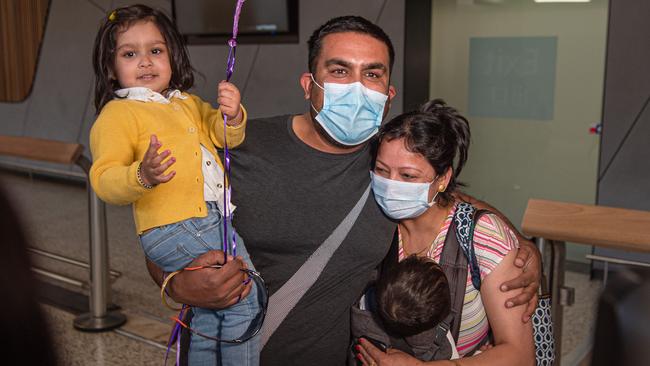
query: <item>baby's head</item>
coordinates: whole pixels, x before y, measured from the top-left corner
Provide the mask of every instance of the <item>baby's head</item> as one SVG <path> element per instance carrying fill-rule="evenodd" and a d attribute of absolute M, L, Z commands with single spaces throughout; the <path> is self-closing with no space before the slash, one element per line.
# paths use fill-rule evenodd
<path fill-rule="evenodd" d="M 95 105 L 97 113 L 113 98 L 116 89 L 132 87 L 146 87 L 160 93 L 170 89 L 178 89 L 184 91 L 192 87 L 194 80 L 189 58 L 182 37 L 170 19 L 161 11 L 142 5 L 134 5 L 115 9 L 104 19 L 95 40 L 93 55 L 93 65 L 96 79 L 95 86 Z"/>
<path fill-rule="evenodd" d="M 402 336 L 411 336 L 432 328 L 447 317 L 450 312 L 451 305 L 449 285 L 446 277 L 440 266 L 431 259 L 412 255 L 403 260 L 380 277 L 377 286 L 377 298 L 379 313 L 384 325 L 389 332 Z"/>

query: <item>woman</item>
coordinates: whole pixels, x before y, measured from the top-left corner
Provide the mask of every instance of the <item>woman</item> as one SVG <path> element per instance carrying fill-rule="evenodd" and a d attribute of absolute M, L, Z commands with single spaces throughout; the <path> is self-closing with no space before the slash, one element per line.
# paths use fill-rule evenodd
<path fill-rule="evenodd" d="M 459 202 L 455 194 L 459 183 L 457 179 L 466 161 L 470 138 L 469 123 L 455 109 L 448 106 L 441 100 L 434 100 L 422 106 L 420 110 L 400 115 L 383 126 L 379 134 L 377 155 L 374 169 L 371 173 L 373 189 L 377 201 L 387 215 L 398 220 L 400 260 L 410 255 L 424 256 L 439 261 L 448 229 Z M 498 285 L 521 272 L 514 264 L 518 239 L 501 218 L 488 213 L 478 220 L 474 233 L 474 246 L 481 273 L 480 292 L 474 288 L 468 271 L 459 338 L 456 345 L 461 358 L 453 361 L 432 361 L 425 364 L 447 365 L 534 365 L 535 361 L 532 325 L 521 321 L 525 310 L 523 306 L 508 308 L 503 306 L 511 293 L 499 291 Z M 425 363 L 397 350 L 390 350 L 385 354 L 362 338 L 359 357 L 365 365 L 420 365 Z M 493 337 L 492 346 L 481 352 L 475 352 L 487 339 L 490 332 Z"/>

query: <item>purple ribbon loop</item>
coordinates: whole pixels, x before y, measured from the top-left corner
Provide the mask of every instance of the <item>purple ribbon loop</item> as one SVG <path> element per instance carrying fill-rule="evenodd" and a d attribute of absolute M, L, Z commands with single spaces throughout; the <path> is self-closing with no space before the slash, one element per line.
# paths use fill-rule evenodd
<path fill-rule="evenodd" d="M 233 227 L 232 238 L 232 248 L 229 252 L 228 237 L 228 223 L 231 223 L 231 213 L 230 206 L 231 188 L 226 184 L 230 182 L 230 157 L 227 139 L 227 117 L 224 113 L 223 117 L 224 123 L 224 180 L 223 184 L 224 190 L 224 211 L 223 215 L 224 235 L 223 248 L 224 254 L 224 265 L 227 260 L 227 255 L 230 251 L 234 257 L 236 254 L 236 233 Z M 235 59 L 235 55 L 237 43 L 236 39 L 238 31 L 238 26 L 241 10 L 244 0 L 238 0 L 235 11 L 233 22 L 233 37 L 227 42 L 230 48 L 227 59 L 226 80 L 230 81 L 234 71 Z M 181 324 L 177 322 L 173 328 L 167 345 L 167 349 L 165 355 L 164 364 L 167 364 L 168 357 L 172 347 L 176 342 L 176 365 L 180 365 L 180 344 Z M 178 320 L 183 321 L 186 310 L 190 307 L 183 305 L 178 316 Z"/>
<path fill-rule="evenodd" d="M 180 346 L 180 339 L 181 327 L 180 323 L 176 322 L 173 328 L 167 345 L 167 349 L 165 354 L 164 365 L 168 364 L 167 363 L 168 357 L 172 347 L 176 342 L 176 365 L 180 365 L 180 353 L 181 355 Z M 178 315 L 178 319 L 183 322 L 183 318 L 188 307 L 187 305 L 183 305 Z"/>
<path fill-rule="evenodd" d="M 232 228 L 232 245 L 229 244 L 228 226 L 232 223 L 232 217 L 230 208 L 231 188 L 229 184 L 231 182 L 230 178 L 231 174 L 230 161 L 230 156 L 227 139 L 227 117 L 224 113 L 223 117 L 224 123 L 224 183 L 223 181 L 224 192 L 223 196 L 224 202 L 223 206 L 224 210 L 223 214 L 224 218 L 223 222 L 224 230 L 223 244 L 224 260 L 225 264 L 227 261 L 227 254 L 230 253 L 236 257 L 236 233 L 234 228 Z M 238 27 L 242 6 L 245 0 L 237 0 L 233 21 L 233 26 L 232 37 L 227 43 L 230 49 L 227 57 L 226 74 L 226 80 L 229 82 L 234 72 Z"/>

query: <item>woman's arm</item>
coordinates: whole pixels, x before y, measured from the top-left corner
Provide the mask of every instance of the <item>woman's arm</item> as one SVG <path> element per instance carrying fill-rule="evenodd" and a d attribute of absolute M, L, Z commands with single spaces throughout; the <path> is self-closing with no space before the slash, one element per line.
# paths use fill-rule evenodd
<path fill-rule="evenodd" d="M 511 251 L 502 260 L 498 266 L 483 280 L 481 287 L 481 298 L 486 311 L 491 330 L 494 336 L 494 346 L 482 353 L 471 357 L 455 360 L 458 365 L 468 366 L 479 365 L 535 365 L 535 354 L 532 325 L 530 322 L 522 323 L 520 319 L 526 308 L 522 306 L 504 309 L 503 304 L 512 293 L 501 291 L 499 287 L 501 283 L 521 272 L 514 264 L 517 252 Z"/>
<path fill-rule="evenodd" d="M 514 292 L 518 295 L 504 301 L 506 307 L 511 307 L 526 304 L 526 309 L 522 316 L 522 321 L 527 322 L 534 312 L 538 302 L 538 289 L 541 282 L 542 265 L 541 264 L 541 254 L 536 246 L 519 232 L 509 219 L 498 210 L 486 202 L 478 200 L 471 196 L 458 191 L 456 195 L 458 199 L 467 202 L 480 209 L 488 210 L 492 212 L 505 222 L 510 229 L 514 232 L 519 242 L 519 248 L 517 251 L 517 256 L 514 265 L 522 270 L 514 274 L 512 278 L 507 278 L 501 285 L 501 291 L 507 291 L 522 288 L 522 292 Z"/>

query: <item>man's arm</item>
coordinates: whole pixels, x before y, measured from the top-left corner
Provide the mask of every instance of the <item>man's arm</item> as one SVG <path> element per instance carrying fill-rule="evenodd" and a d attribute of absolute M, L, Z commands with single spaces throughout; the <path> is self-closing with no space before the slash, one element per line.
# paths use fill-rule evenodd
<path fill-rule="evenodd" d="M 238 258 L 229 257 L 227 262 L 221 269 L 213 269 L 209 268 L 201 270 L 181 272 L 173 278 L 167 286 L 166 291 L 176 302 L 206 308 L 220 309 L 228 307 L 238 302 L 240 298 L 247 296 L 251 289 L 251 283 L 245 285 L 246 275 L 240 269 L 245 268 L 245 264 Z M 215 250 L 207 252 L 196 258 L 188 267 L 222 264 L 224 259 L 223 252 Z M 163 281 L 163 271 L 152 262 L 147 259 L 146 264 L 152 278 L 160 287 Z"/>
<path fill-rule="evenodd" d="M 485 209 L 491 211 L 504 221 L 516 235 L 519 242 L 519 247 L 514 265 L 522 269 L 522 274 L 518 277 L 501 284 L 500 289 L 505 292 L 513 289 L 522 288 L 522 292 L 518 295 L 507 300 L 505 306 L 509 308 L 519 305 L 526 304 L 526 310 L 523 315 L 522 320 L 526 323 L 533 314 L 538 302 L 538 290 L 541 280 L 541 255 L 537 247 L 529 240 L 521 234 L 508 218 L 495 208 L 487 203 L 476 199 L 471 196 L 458 191 L 455 196 L 459 199 L 469 203 L 479 209 Z"/>

